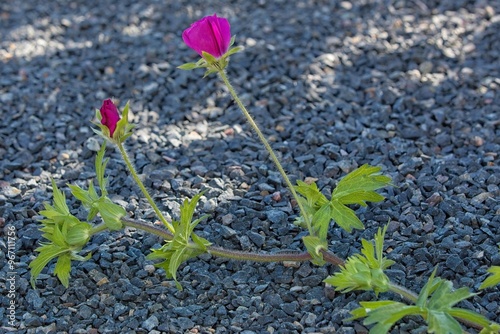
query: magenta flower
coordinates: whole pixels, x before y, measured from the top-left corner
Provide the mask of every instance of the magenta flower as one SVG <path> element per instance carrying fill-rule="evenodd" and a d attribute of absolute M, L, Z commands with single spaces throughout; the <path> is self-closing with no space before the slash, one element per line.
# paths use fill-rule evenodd
<path fill-rule="evenodd" d="M 118 122 L 120 120 L 120 116 L 117 108 L 111 99 L 105 99 L 100 109 L 101 119 L 101 124 L 107 127 L 110 133 L 110 137 L 112 138 Z"/>
<path fill-rule="evenodd" d="M 227 52 L 230 45 L 231 38 L 230 25 L 227 19 L 218 17 L 214 14 L 213 16 L 207 16 L 195 22 L 187 29 L 183 32 L 182 37 L 186 44 L 201 56 L 203 51 L 217 58 L 219 58 Z"/>

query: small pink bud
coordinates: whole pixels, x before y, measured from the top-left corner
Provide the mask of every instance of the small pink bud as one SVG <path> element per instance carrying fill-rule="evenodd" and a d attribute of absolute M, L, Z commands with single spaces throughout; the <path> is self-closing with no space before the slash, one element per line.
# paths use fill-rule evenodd
<path fill-rule="evenodd" d="M 230 45 L 231 38 L 230 25 L 227 19 L 218 17 L 214 14 L 213 16 L 207 16 L 195 22 L 183 32 L 182 37 L 186 44 L 201 56 L 203 51 L 217 58 L 219 58 L 227 52 Z"/>
<path fill-rule="evenodd" d="M 117 108 L 111 99 L 105 99 L 100 109 L 101 119 L 101 124 L 107 127 L 110 133 L 110 137 L 112 138 L 118 122 L 120 120 L 120 116 Z"/>

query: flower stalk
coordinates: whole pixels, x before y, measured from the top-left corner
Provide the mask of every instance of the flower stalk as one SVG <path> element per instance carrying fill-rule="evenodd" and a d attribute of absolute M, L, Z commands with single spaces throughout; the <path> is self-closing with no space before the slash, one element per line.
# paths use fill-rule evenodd
<path fill-rule="evenodd" d="M 146 198 L 160 220 L 168 230 L 172 233 L 176 232 L 172 225 L 169 223 L 161 212 L 142 182 L 137 173 L 132 163 L 129 158 L 127 153 L 122 143 L 120 141 L 117 145 L 120 152 L 124 161 L 132 176 L 134 180 Z"/>
<path fill-rule="evenodd" d="M 296 201 L 299 208 L 302 216 L 309 230 L 311 230 L 311 223 L 309 218 L 294 187 L 285 171 L 276 155 L 274 151 L 256 123 L 253 118 L 244 105 L 240 99 L 238 95 L 231 84 L 224 70 L 219 70 L 218 72 L 219 76 L 228 89 L 232 97 L 240 109 L 266 149 L 269 154 L 271 159 L 277 168 L 284 180 L 292 195 Z"/>

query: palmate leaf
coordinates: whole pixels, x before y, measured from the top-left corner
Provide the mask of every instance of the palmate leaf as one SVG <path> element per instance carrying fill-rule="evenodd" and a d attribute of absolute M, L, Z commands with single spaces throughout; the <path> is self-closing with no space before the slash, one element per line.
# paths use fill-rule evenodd
<path fill-rule="evenodd" d="M 307 205 L 318 208 L 325 204 L 329 202 L 325 195 L 321 193 L 317 186 L 314 182 L 310 184 L 306 183 L 302 181 L 298 180 L 297 182 L 297 186 L 295 186 L 296 191 L 304 197 L 307 201 Z"/>
<path fill-rule="evenodd" d="M 491 275 L 485 279 L 483 283 L 481 284 L 480 289 L 483 289 L 495 286 L 495 285 L 500 284 L 500 266 L 493 266 L 488 269 L 488 271 Z"/>
<path fill-rule="evenodd" d="M 38 255 L 33 261 L 30 262 L 29 266 L 31 270 L 31 277 L 30 281 L 33 288 L 35 287 L 35 283 L 37 278 L 45 266 L 53 259 L 58 257 L 58 256 L 67 252 L 67 250 L 65 247 L 61 247 L 53 244 L 43 244 L 35 250 L 40 253 Z"/>
<path fill-rule="evenodd" d="M 54 181 L 52 180 L 53 189 L 54 205 L 45 203 L 45 209 L 40 212 L 46 219 L 39 220 L 43 226 L 39 229 L 44 233 L 41 235 L 51 243 L 43 243 L 35 250 L 40 253 L 29 265 L 31 272 L 31 283 L 34 288 L 36 280 L 43 268 L 52 260 L 58 258 L 54 269 L 54 273 L 66 288 L 69 284 L 69 275 L 71 268 L 71 260 L 86 261 L 91 255 L 84 257 L 77 254 L 89 240 L 92 228 L 90 224 L 81 221 L 70 213 L 65 202 L 65 196 L 58 188 Z"/>
<path fill-rule="evenodd" d="M 370 334 L 382 334 L 387 333 L 394 324 L 405 316 L 410 315 L 417 315 L 422 317 L 427 321 L 428 327 L 428 333 L 445 334 L 450 334 L 461 333 L 462 329 L 460 324 L 455 317 L 469 321 L 478 325 L 483 326 L 481 333 L 488 334 L 499 333 L 500 325 L 491 322 L 486 318 L 480 314 L 471 311 L 453 307 L 459 302 L 475 295 L 466 288 L 462 288 L 454 290 L 450 281 L 435 277 L 436 271 L 435 269 L 426 284 L 421 291 L 415 305 L 407 305 L 393 301 L 371 302 L 361 302 L 361 307 L 351 312 L 353 316 L 350 320 L 366 317 L 363 323 L 366 325 L 375 324 L 370 330 Z"/>
<path fill-rule="evenodd" d="M 176 274 L 179 267 L 182 263 L 205 252 L 210 243 L 205 239 L 196 235 L 193 231 L 197 224 L 208 216 L 204 216 L 192 221 L 194 212 L 197 204 L 203 193 L 194 196 L 191 201 L 185 200 L 180 209 L 180 220 L 172 222 L 175 232 L 172 240 L 166 240 L 164 245 L 158 249 L 152 249 L 152 253 L 147 256 L 148 259 L 155 260 L 164 260 L 156 265 L 156 266 L 164 269 L 168 278 L 173 278 L 178 289 L 182 291 L 182 287 L 178 281 Z"/>
<path fill-rule="evenodd" d="M 493 266 L 488 269 L 488 271 L 491 275 L 485 279 L 483 283 L 481 284 L 480 289 L 483 289 L 495 286 L 495 285 L 500 284 L 500 266 Z"/>
<path fill-rule="evenodd" d="M 331 203 L 332 208 L 331 213 L 331 218 L 342 228 L 348 232 L 351 232 L 353 228 L 360 229 L 364 229 L 364 226 L 360 219 L 357 217 L 354 211 L 338 201 L 339 200 L 332 200 Z"/>
<path fill-rule="evenodd" d="M 362 239 L 362 247 L 361 254 L 356 254 L 348 258 L 344 266 L 340 266 L 341 270 L 333 275 L 328 277 L 324 281 L 329 284 L 336 287 L 336 291 L 348 292 L 354 290 L 374 291 L 376 294 L 383 292 L 388 291 L 390 282 L 383 270 L 392 265 L 394 261 L 388 259 L 383 256 L 383 242 L 387 228 L 387 224 L 383 229 L 379 228 L 375 236 L 375 246 L 369 241 Z"/>
<path fill-rule="evenodd" d="M 402 319 L 403 317 L 420 313 L 420 309 L 416 306 L 407 305 L 400 302 L 392 301 L 375 301 L 371 302 L 360 302 L 361 307 L 350 312 L 353 316 L 347 321 L 367 317 L 362 323 L 366 325 L 377 324 L 370 329 L 370 334 L 383 334 L 388 333 L 389 329 L 393 327 L 395 323 Z"/>
<path fill-rule="evenodd" d="M 326 241 L 329 227 L 331 220 L 335 221 L 340 227 L 349 232 L 355 229 L 364 229 L 364 225 L 356 215 L 354 211 L 346 206 L 350 204 L 358 204 L 366 207 L 366 202 L 377 202 L 383 200 L 383 196 L 374 191 L 390 184 L 391 179 L 386 176 L 380 175 L 381 167 L 374 167 L 367 165 L 363 165 L 340 180 L 337 186 L 332 193 L 330 200 L 320 191 L 315 183 L 308 184 L 301 181 L 297 181 L 296 191 L 304 197 L 299 199 L 305 211 L 303 214 L 307 216 L 307 221 L 311 221 L 310 226 L 304 226 L 305 219 L 301 216 L 296 222 L 297 224 L 308 228 L 311 235 Z"/>
<path fill-rule="evenodd" d="M 390 184 L 391 180 L 389 177 L 380 174 L 381 167 L 376 167 L 365 164 L 350 173 L 340 180 L 340 181 L 332 193 L 332 199 L 336 199 L 345 204 L 355 204 L 366 205 L 366 201 L 381 201 L 384 197 L 374 192 L 376 190 L 384 187 Z"/>

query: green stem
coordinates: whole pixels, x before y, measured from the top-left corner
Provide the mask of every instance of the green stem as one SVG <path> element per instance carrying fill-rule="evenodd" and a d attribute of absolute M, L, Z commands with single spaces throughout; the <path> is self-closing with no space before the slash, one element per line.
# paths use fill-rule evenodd
<path fill-rule="evenodd" d="M 243 261 L 266 262 L 281 262 L 285 261 L 302 262 L 311 260 L 311 255 L 307 252 L 288 252 L 269 254 L 256 253 L 233 250 L 230 250 L 215 246 L 208 246 L 206 251 L 214 256 Z M 149 223 L 140 221 L 125 217 L 120 220 L 126 226 L 143 230 L 156 235 L 166 240 L 172 240 L 174 235 L 160 226 L 156 226 Z M 339 258 L 334 254 L 327 251 L 323 251 L 324 260 L 335 265 L 343 264 L 343 260 Z"/>
<path fill-rule="evenodd" d="M 165 218 L 159 209 L 140 179 L 134 167 L 131 162 L 125 149 L 122 143 L 117 143 L 120 152 L 133 178 L 150 204 L 160 220 L 167 227 L 170 232 L 174 233 L 176 231 L 173 227 Z"/>
<path fill-rule="evenodd" d="M 103 223 L 98 225 L 97 225 L 92 228 L 90 232 L 90 236 L 92 236 L 101 232 L 107 229 L 107 226 Z"/>
<path fill-rule="evenodd" d="M 310 231 L 312 230 L 309 219 L 300 200 L 298 195 L 295 190 L 291 182 L 278 159 L 274 152 L 269 143 L 262 133 L 252 117 L 244 105 L 241 101 L 236 92 L 229 81 L 224 70 L 219 70 L 219 75 L 222 80 L 227 87 L 231 95 L 243 113 L 249 123 L 256 133 L 268 152 L 272 160 L 285 181 L 292 194 L 295 199 L 300 210 L 301 214 L 305 221 Z"/>
<path fill-rule="evenodd" d="M 409 290 L 404 287 L 392 282 L 389 282 L 389 290 L 392 292 L 400 295 L 407 300 L 413 303 L 416 303 L 418 299 L 418 295 L 417 295 L 413 292 Z"/>
<path fill-rule="evenodd" d="M 307 252 L 289 252 L 269 254 L 263 254 L 248 252 L 234 250 L 230 250 L 215 246 L 207 246 L 207 252 L 214 256 L 242 261 L 265 262 L 281 262 L 285 261 L 298 262 L 304 262 L 312 259 L 311 255 Z M 165 240 L 173 240 L 174 235 L 161 226 L 157 226 L 146 222 L 132 219 L 124 216 L 121 221 L 124 225 L 138 229 L 140 229 L 158 236 Z M 409 302 L 414 303 L 418 300 L 418 295 L 404 287 L 390 281 L 388 289 L 392 292 L 400 295 Z M 336 266 L 344 265 L 344 261 L 329 251 L 323 250 L 322 254 L 325 261 Z M 465 325 L 478 329 L 482 329 L 485 325 L 456 317 Z M 100 224 L 92 230 L 92 235 L 102 231 L 107 228 L 104 224 Z"/>

